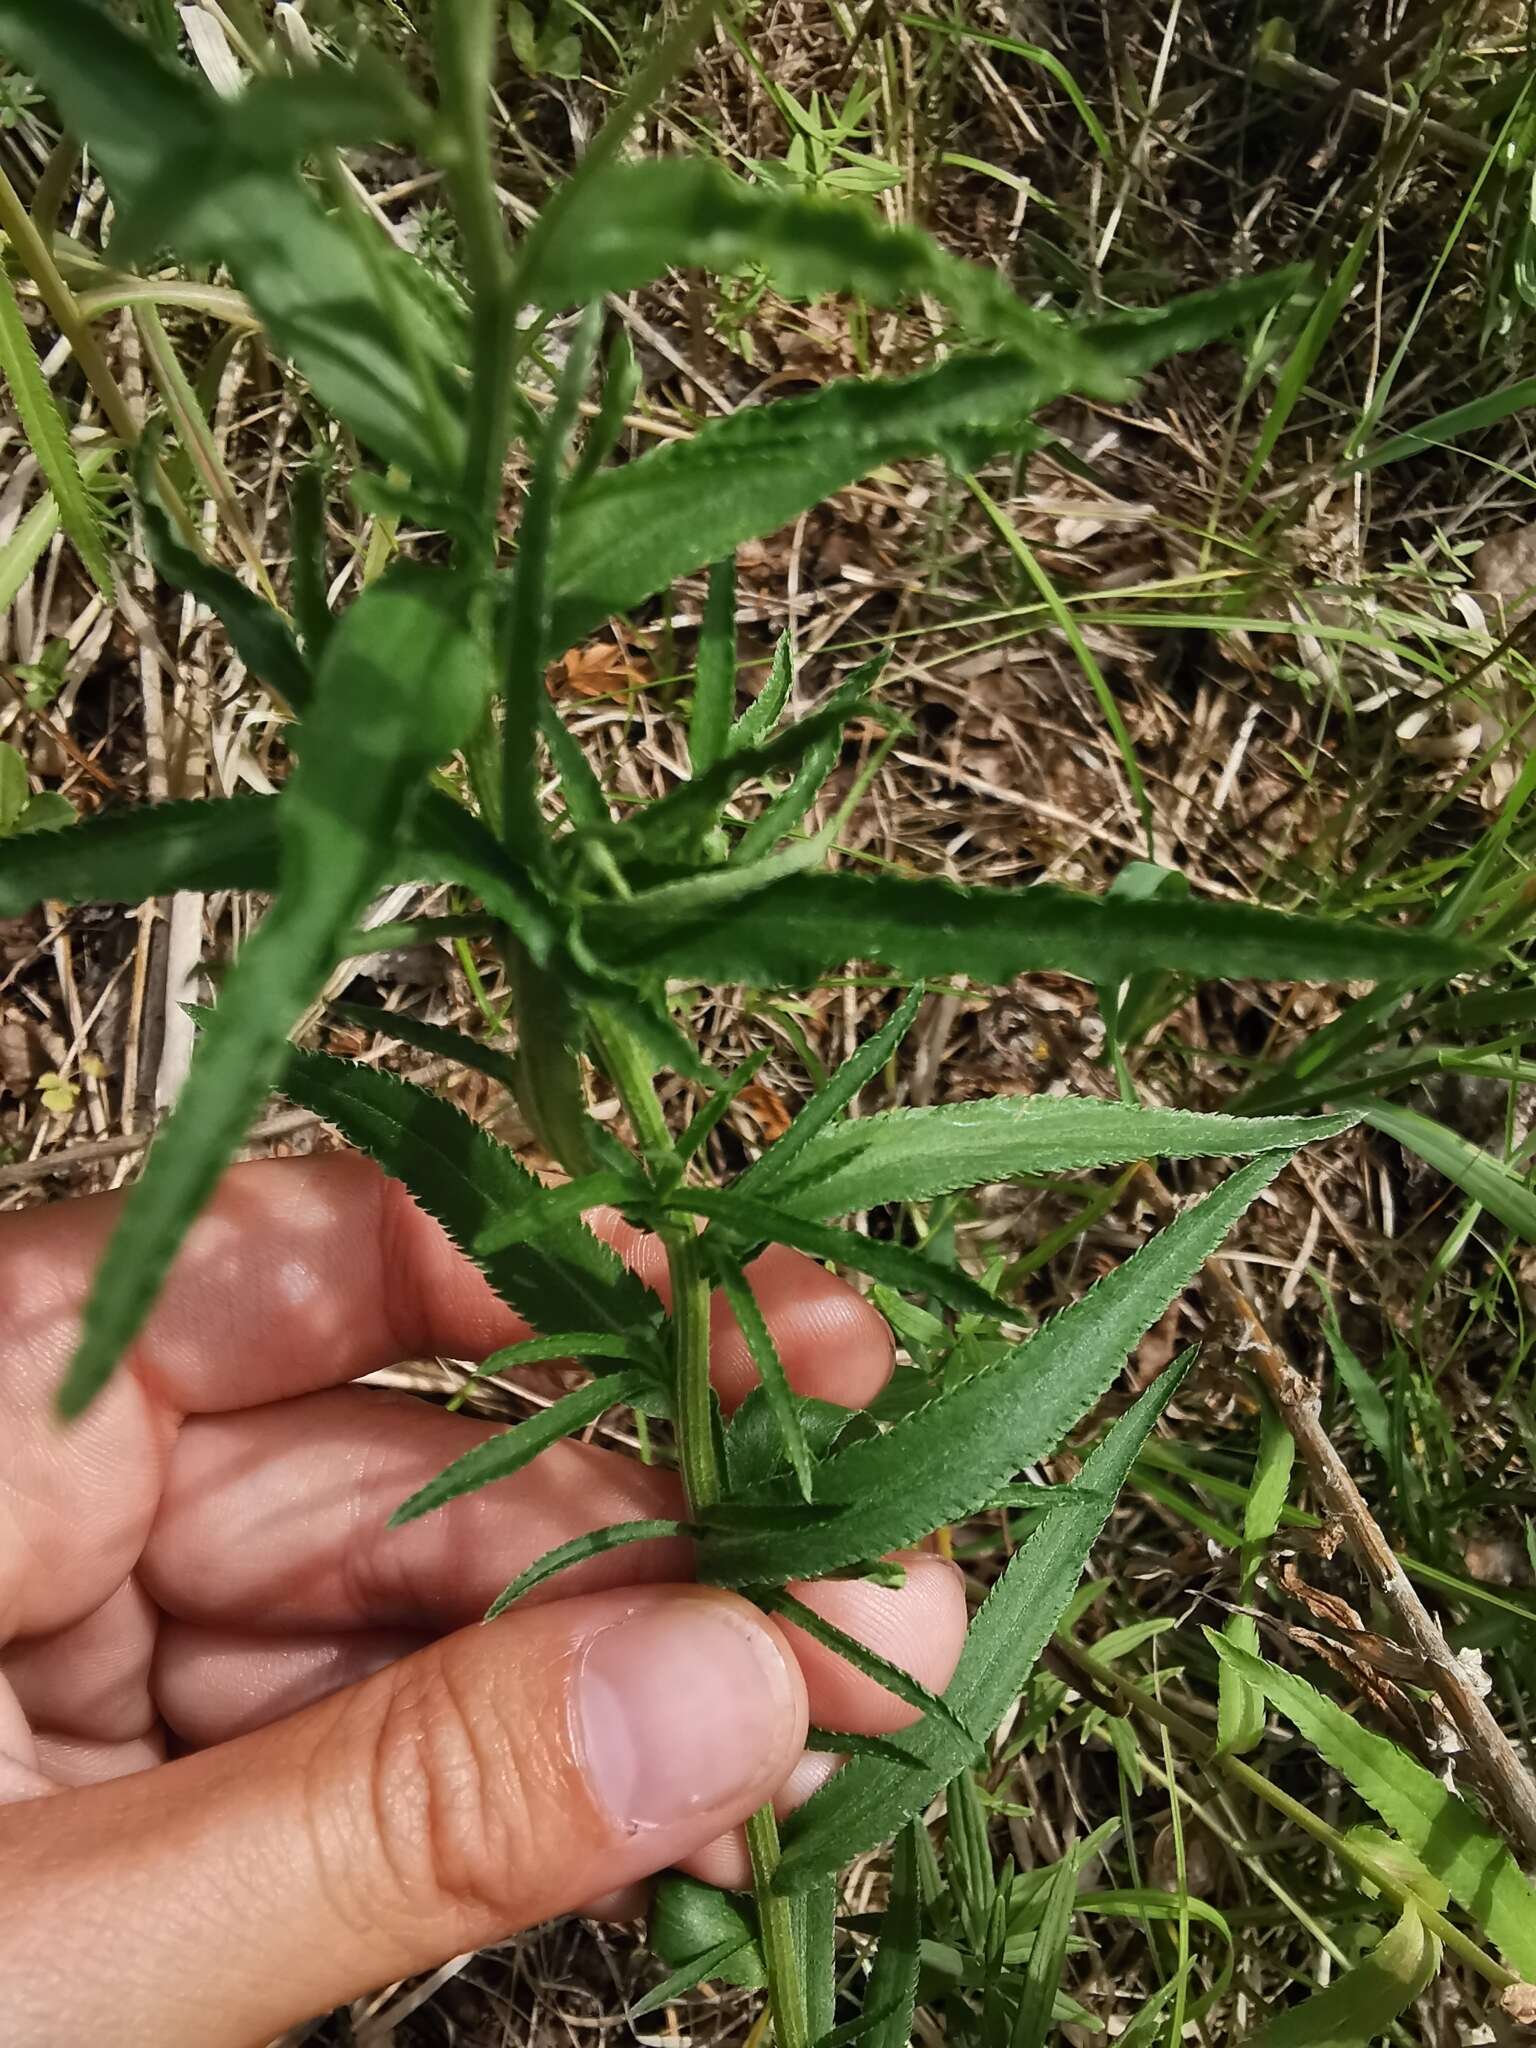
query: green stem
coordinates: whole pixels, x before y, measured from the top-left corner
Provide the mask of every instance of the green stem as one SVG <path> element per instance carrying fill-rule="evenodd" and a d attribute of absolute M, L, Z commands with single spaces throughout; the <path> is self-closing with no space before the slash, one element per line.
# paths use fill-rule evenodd
<path fill-rule="evenodd" d="M 720 1501 L 722 1488 L 715 1443 L 714 1405 L 710 1377 L 709 1283 L 705 1264 L 691 1227 L 663 1227 L 671 1283 L 675 1440 L 689 1508 L 695 1513 Z M 808 2009 L 791 1901 L 774 1890 L 772 1881 L 780 1858 L 777 1825 L 771 1805 L 764 1805 L 745 1823 L 778 2048 L 810 2048 Z M 655 1093 L 653 1076 L 635 1037 L 613 1015 L 594 1010 L 593 1019 L 605 1065 L 631 1120 L 642 1155 L 653 1168 L 674 1164 L 677 1152 Z"/>
<path fill-rule="evenodd" d="M 809 2048 L 809 2025 L 795 1932 L 793 1902 L 773 1889 L 773 1878 L 779 1863 L 778 1831 L 772 1807 L 765 1804 L 747 1819 L 745 1831 L 752 1864 L 763 1951 L 778 2048 Z"/>
<path fill-rule="evenodd" d="M 667 1253 L 672 1294 L 670 1323 L 673 1349 L 675 1430 L 678 1455 L 690 1509 L 696 1512 L 715 1504 L 721 1497 L 710 1373 L 709 1282 L 692 1227 L 674 1223 L 659 1232 Z M 653 1170 L 673 1165 L 676 1151 L 654 1088 L 654 1077 L 634 1036 L 613 1014 L 594 1008 L 592 1016 L 603 1060 L 633 1126 L 641 1154 Z"/>

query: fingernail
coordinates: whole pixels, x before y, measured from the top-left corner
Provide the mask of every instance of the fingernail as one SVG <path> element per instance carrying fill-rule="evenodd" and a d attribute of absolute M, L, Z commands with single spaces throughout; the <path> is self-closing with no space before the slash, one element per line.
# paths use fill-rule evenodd
<path fill-rule="evenodd" d="M 802 1735 L 799 1689 L 774 1638 L 744 1604 L 714 1595 L 678 1593 L 628 1616 L 590 1640 L 575 1684 L 575 1720 L 582 1759 L 593 1794 L 621 1830 L 669 1826 L 727 1809 L 739 1819 L 791 1765 Z"/>

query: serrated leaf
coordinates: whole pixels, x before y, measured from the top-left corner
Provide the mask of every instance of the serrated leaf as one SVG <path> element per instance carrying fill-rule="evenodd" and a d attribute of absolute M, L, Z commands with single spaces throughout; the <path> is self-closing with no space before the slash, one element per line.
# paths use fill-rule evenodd
<path fill-rule="evenodd" d="M 743 1334 L 787 1458 L 805 1499 L 810 1500 L 812 1457 L 801 1423 L 799 1410 L 767 1319 L 736 1261 L 728 1255 L 712 1261 L 714 1275 Z"/>
<path fill-rule="evenodd" d="M 842 1630 L 784 1589 L 757 1589 L 758 1604 L 797 1627 L 885 1691 L 923 1716 L 930 1714 L 954 1724 L 955 1732 L 967 1741 L 975 1740 L 970 1730 L 957 1720 L 942 1696 L 935 1695 L 909 1673 Z"/>
<path fill-rule="evenodd" d="M 1018 353 L 1005 351 L 974 359 L 956 359 L 907 379 L 841 380 L 808 397 L 741 411 L 615 469 L 603 470 L 569 494 L 552 566 L 551 650 L 570 647 L 612 614 L 625 612 L 684 575 L 789 522 L 809 507 L 887 462 L 947 452 L 969 463 L 978 439 L 1002 446 L 1037 408 L 1067 388 L 1058 376 Z"/>
<path fill-rule="evenodd" d="M 275 884 L 278 864 L 277 799 L 260 796 L 241 796 L 225 800 L 172 802 L 118 810 L 84 821 L 64 839 L 7 843 L 0 847 L 0 917 L 20 916 L 44 899 L 73 904 L 93 901 L 136 902 L 183 888 L 269 889 Z"/>
<path fill-rule="evenodd" d="M 691 1525 L 671 1519 L 647 1519 L 614 1524 L 585 1533 L 550 1550 L 519 1574 L 486 1610 L 485 1621 L 492 1621 L 538 1586 L 572 1566 L 634 1543 L 691 1534 Z"/>
<path fill-rule="evenodd" d="M 223 139 L 230 108 L 88 0 L 52 0 L 41 10 L 30 0 L 0 0 L 0 48 L 43 85 L 71 129 L 90 145 L 123 212 L 178 182 L 188 203 L 168 222 L 178 254 L 191 263 L 223 262 L 257 310 L 279 353 L 294 361 L 324 405 L 378 452 L 420 478 L 456 476 L 464 435 L 457 380 L 462 340 L 453 311 L 423 271 L 366 221 L 358 231 L 374 238 L 365 250 L 345 225 L 323 212 L 297 171 Z M 421 364 L 427 389 L 413 375 L 411 362 Z"/>
<path fill-rule="evenodd" d="M 144 1321 L 183 1233 L 206 1199 L 281 1065 L 287 1032 L 320 991 L 354 923 L 391 860 L 401 817 L 433 768 L 464 737 L 483 709 L 492 674 L 469 594 L 450 572 L 403 567 L 371 586 L 349 610 L 327 649 L 308 722 L 309 742 L 280 799 L 281 862 L 279 896 L 224 983 L 224 1001 L 198 1046 L 180 1101 L 153 1144 L 142 1179 L 129 1191 L 85 1308 L 80 1343 L 59 1396 L 64 1413 L 76 1414 L 95 1396 Z"/>
<path fill-rule="evenodd" d="M 1306 980 L 1399 979 L 1453 974 L 1477 963 L 1473 950 L 1433 933 L 1285 914 L 1223 903 L 1123 903 L 1040 884 L 1016 890 L 961 887 L 938 879 L 879 878 L 841 872 L 770 877 L 754 893 L 718 907 L 703 903 L 682 907 L 657 891 L 654 906 L 643 892 L 623 904 L 594 906 L 583 916 L 584 933 L 595 955 L 616 968 L 705 981 L 804 987 L 853 960 L 882 960 L 908 981 L 963 972 L 979 982 L 1002 986 L 1024 972 L 1057 971 L 1098 983 L 1152 969 L 1201 977 Z"/>
<path fill-rule="evenodd" d="M 671 158 L 617 164 L 591 180 L 556 235 L 543 241 L 538 265 L 527 280 L 528 297 L 544 307 L 561 309 L 607 293 L 630 291 L 677 267 L 727 272 L 749 265 L 766 270 L 779 292 L 801 298 L 851 290 L 879 306 L 925 294 L 947 305 L 970 338 L 1026 346 L 1057 375 L 1081 378 L 1079 387 L 1101 397 L 1124 396 L 1124 383 L 1113 356 L 1097 358 L 1092 337 L 1026 305 L 994 269 L 950 257 L 931 237 L 911 229 L 890 227 L 871 209 L 789 189 L 747 185 L 714 162 L 701 158 Z"/>
<path fill-rule="evenodd" d="M 909 2048 L 919 1975 L 921 1899 L 918 1878 L 916 1828 L 910 1824 L 901 1829 L 894 1846 L 889 1893 L 857 2027 L 857 2037 L 865 2048 Z"/>
<path fill-rule="evenodd" d="M 1439 1966 L 1440 1944 L 1429 1931 L 1416 1908 L 1409 1905 L 1392 1928 L 1360 1963 L 1345 1971 L 1335 1982 L 1265 2025 L 1255 2039 L 1254 2048 L 1366 2048 L 1387 2033 L 1434 1976 Z"/>
<path fill-rule="evenodd" d="M 976 1731 L 993 1729 L 1017 1695 L 1054 1630 L 1135 1458 L 1184 1375 L 1177 1363 L 1146 1391 L 1085 1462 L 1078 1485 L 1085 1490 L 1081 1502 L 1051 1515 L 1015 1554 L 971 1625 L 956 1672 L 943 1697 L 963 1726 Z M 978 1743 L 963 1741 L 950 1722 L 931 1718 L 885 1739 L 912 1761 L 902 1766 L 876 1757 L 857 1756 L 787 1821 L 776 1886 L 793 1892 L 815 1882 L 889 1837 L 902 1824 L 919 1816 L 941 1788 L 974 1762 Z"/>
<path fill-rule="evenodd" d="M 1071 1305 L 991 1364 L 893 1425 L 879 1438 L 850 1445 L 816 1467 L 811 1497 L 819 1504 L 837 1503 L 845 1510 L 839 1519 L 779 1540 L 766 1563 L 751 1542 L 711 1535 L 700 1544 L 700 1576 L 728 1585 L 820 1576 L 854 1562 L 906 1547 L 923 1535 L 974 1512 L 1025 1467 L 1052 1453 L 1119 1375 L 1128 1353 L 1162 1315 L 1284 1163 L 1283 1155 L 1266 1155 L 1230 1177 Z M 1066 1512 L 1058 1507 L 1047 1519 L 1053 1527 Z"/>
<path fill-rule="evenodd" d="M 140 489 L 140 512 L 151 558 L 159 575 L 176 589 L 187 592 L 209 607 L 223 624 L 231 645 L 254 677 L 274 690 L 291 710 L 302 712 L 311 700 L 312 686 L 309 668 L 298 647 L 287 618 L 226 570 L 197 556 L 177 538 L 166 515 L 147 490 Z"/>
<path fill-rule="evenodd" d="M 1363 1119 L 1447 1177 L 1474 1200 L 1528 1241 L 1536 1241 L 1536 1194 L 1526 1180 L 1501 1161 L 1435 1119 L 1405 1106 L 1376 1102 L 1363 1109 Z"/>
<path fill-rule="evenodd" d="M 1151 1159 L 1249 1155 L 1324 1140 L 1352 1127 L 1355 1117 L 1244 1118 L 1141 1107 L 1098 1098 L 1035 1096 L 999 1098 L 928 1108 L 898 1109 L 840 1124 L 815 1136 L 788 1171 L 771 1176 L 775 1200 L 800 1215 L 817 1218 L 848 1214 L 888 1203 L 923 1200 L 989 1182 Z M 795 1136 L 795 1125 L 734 1185 L 744 1194 L 762 1184 L 763 1170 Z"/>
<path fill-rule="evenodd" d="M 842 1115 L 860 1091 L 894 1055 L 915 1018 L 924 994 L 916 987 L 905 996 L 890 1019 L 856 1049 L 803 1108 L 780 1137 L 732 1185 L 736 1193 L 757 1198 L 778 1189 L 792 1169 L 799 1167 L 807 1148 Z M 792 1203 L 802 1214 L 829 1215 L 841 1212 L 808 1207 L 809 1195 L 802 1203 Z"/>
<path fill-rule="evenodd" d="M 478 1263 L 497 1294 L 537 1329 L 631 1332 L 648 1325 L 656 1300 L 577 1216 L 545 1233 L 489 1251 L 484 1249 L 505 1216 L 538 1201 L 543 1187 L 506 1148 L 445 1100 L 384 1071 L 312 1053 L 290 1052 L 280 1078 L 284 1093 L 319 1115 L 406 1185 L 466 1255 Z"/>
<path fill-rule="evenodd" d="M 732 750 L 754 747 L 765 741 L 773 731 L 789 699 L 795 680 L 794 654 L 791 636 L 786 629 L 776 643 L 768 677 L 759 695 L 734 723 L 729 736 L 729 745 Z"/>
<path fill-rule="evenodd" d="M 518 1077 L 514 1056 L 451 1028 L 433 1024 L 406 1012 L 392 1011 L 376 1005 L 339 1000 L 329 1005 L 333 1013 L 361 1027 L 482 1073 L 515 1093 Z"/>
<path fill-rule="evenodd" d="M 816 1258 L 860 1271 L 899 1289 L 931 1296 L 963 1312 L 995 1317 L 999 1312 L 998 1303 L 962 1270 L 900 1244 L 809 1221 L 771 1202 L 751 1200 L 730 1189 L 716 1190 L 684 1187 L 669 1196 L 669 1206 L 713 1219 L 739 1241 L 783 1244 Z"/>
<path fill-rule="evenodd" d="M 1444 1885 L 1526 1980 L 1536 1980 L 1536 1892 L 1507 1849 L 1468 1804 L 1391 1741 L 1367 1729 L 1302 1678 L 1213 1636 L 1209 1638 L 1223 1660 L 1232 1662 L 1271 1702 Z"/>
<path fill-rule="evenodd" d="M 53 498 L 60 519 L 83 565 L 109 604 L 114 595 L 114 576 L 97 507 L 83 478 L 67 426 L 43 374 L 9 276 L 0 271 L 0 363 L 24 433 Z"/>
<path fill-rule="evenodd" d="M 653 1374 L 634 1369 L 606 1374 L 556 1400 L 547 1409 L 472 1447 L 398 1507 L 390 1517 L 389 1527 L 399 1527 L 453 1500 L 520 1472 L 546 1449 L 596 1420 L 610 1408 L 625 1403 L 651 1386 Z"/>
<path fill-rule="evenodd" d="M 790 1469 L 783 1435 L 779 1429 L 766 1385 L 753 1388 L 731 1418 L 725 1433 L 725 1457 L 730 1494 L 739 1495 Z M 841 1433 L 854 1421 L 854 1411 L 817 1398 L 791 1393 L 798 1426 L 813 1459 L 823 1458 Z"/>

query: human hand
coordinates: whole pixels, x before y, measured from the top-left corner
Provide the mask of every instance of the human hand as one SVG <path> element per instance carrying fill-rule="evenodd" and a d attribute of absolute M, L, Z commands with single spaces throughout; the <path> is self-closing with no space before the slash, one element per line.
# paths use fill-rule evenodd
<path fill-rule="evenodd" d="M 131 1361 L 80 1423 L 59 1427 L 51 1405 L 118 1199 L 100 1196 L 0 1219 L 0 1967 L 11 2048 L 84 2040 L 236 2048 L 373 1988 L 684 1863 L 718 1883 L 747 1881 L 737 1824 L 761 1802 L 805 1797 L 831 1760 L 801 1753 L 807 1721 L 869 1734 L 904 1725 L 912 1712 L 792 1627 L 773 1624 L 733 1594 L 691 1586 L 688 1545 L 657 1542 L 593 1558 L 489 1627 L 469 1626 L 517 1571 L 556 1543 L 606 1523 L 679 1514 L 677 1477 L 596 1447 L 562 1442 L 516 1477 L 393 1532 L 386 1517 L 413 1490 L 496 1426 L 349 1381 L 389 1363 L 437 1353 L 478 1359 L 527 1332 L 401 1189 L 358 1157 L 337 1155 L 236 1168 L 194 1229 Z M 878 1392 L 891 1366 L 886 1326 L 862 1298 L 807 1259 L 775 1250 L 750 1275 L 796 1388 L 855 1406 Z M 798 1589 L 802 1598 L 934 1689 L 948 1682 L 965 1630 L 964 1592 L 952 1566 L 923 1555 L 896 1592 L 857 1580 Z M 727 1409 L 755 1380 L 742 1334 L 717 1302 L 713 1372 Z M 615 1224 L 606 1233 L 650 1284 L 665 1287 L 660 1247 Z"/>

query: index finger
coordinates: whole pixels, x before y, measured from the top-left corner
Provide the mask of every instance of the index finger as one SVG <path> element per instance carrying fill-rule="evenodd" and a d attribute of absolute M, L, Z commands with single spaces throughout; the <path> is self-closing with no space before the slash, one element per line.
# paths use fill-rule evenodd
<path fill-rule="evenodd" d="M 315 1391 L 409 1359 L 438 1355 L 478 1360 L 530 1332 L 400 1184 L 357 1154 L 256 1161 L 230 1170 L 186 1239 L 131 1360 L 137 1378 L 163 1405 L 181 1414 L 225 1412 Z M 0 1296 L 15 1308 L 0 1351 L 20 1368 L 47 1359 L 58 1373 L 67 1360 L 95 1268 L 121 1207 L 119 1195 L 101 1195 L 15 1215 L 0 1222 Z M 852 1289 L 809 1259 L 775 1248 L 756 1263 L 751 1277 L 792 1383 L 799 1391 L 854 1407 L 872 1398 L 890 1373 L 890 1338 L 882 1317 Z M 728 1406 L 741 1398 L 756 1378 L 743 1337 L 719 1302 L 712 1315 L 716 1381 Z M 648 1285 L 665 1295 L 665 1262 L 659 1246 L 610 1217 L 598 1226 Z"/>

